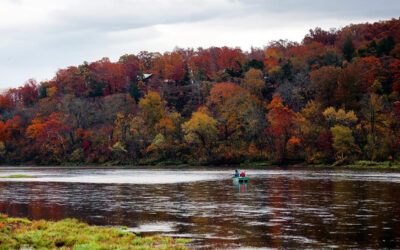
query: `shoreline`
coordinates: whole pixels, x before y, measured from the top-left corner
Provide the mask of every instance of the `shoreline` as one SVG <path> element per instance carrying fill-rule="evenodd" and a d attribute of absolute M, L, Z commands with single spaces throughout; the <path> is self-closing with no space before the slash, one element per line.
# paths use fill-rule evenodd
<path fill-rule="evenodd" d="M 148 169 L 161 170 L 159 169 L 184 170 L 221 169 L 236 169 L 234 168 L 242 169 L 244 168 L 254 170 L 267 170 L 271 169 L 292 170 L 300 169 L 315 170 L 393 170 L 400 171 L 400 163 L 396 162 L 381 162 L 359 161 L 352 164 L 348 164 L 340 166 L 336 166 L 332 164 L 310 164 L 302 163 L 282 165 L 271 164 L 270 162 L 252 162 L 237 164 L 218 164 L 214 165 L 210 164 L 173 164 L 163 165 L 159 164 L 149 165 L 150 164 L 142 165 L 119 165 L 97 164 L 59 165 L 33 165 L 29 164 L 25 165 L 0 165 L 0 170 L 13 169 L 28 169 L 32 168 L 45 169 L 69 169 L 73 168 L 80 169 L 137 169 L 137 170 L 144 169 Z"/>

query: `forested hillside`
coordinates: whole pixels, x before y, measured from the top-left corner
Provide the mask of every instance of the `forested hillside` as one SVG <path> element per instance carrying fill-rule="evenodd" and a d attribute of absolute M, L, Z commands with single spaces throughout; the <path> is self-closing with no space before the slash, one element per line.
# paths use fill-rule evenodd
<path fill-rule="evenodd" d="M 107 58 L 59 70 L 52 80 L 38 83 L 31 79 L 21 87 L 10 89 L 0 95 L 0 161 L 4 164 L 30 163 L 35 164 L 92 163 L 139 164 L 163 162 L 178 163 L 240 163 L 246 161 L 271 161 L 277 163 L 307 162 L 316 164 L 358 160 L 389 161 L 400 160 L 400 18 L 369 24 L 350 25 L 340 30 L 311 29 L 301 43 L 286 41 L 271 42 L 268 46 L 244 51 L 238 48 L 218 47 L 192 49 L 176 49 L 172 52 L 160 53 L 143 52 L 124 55 L 115 63 Z"/>

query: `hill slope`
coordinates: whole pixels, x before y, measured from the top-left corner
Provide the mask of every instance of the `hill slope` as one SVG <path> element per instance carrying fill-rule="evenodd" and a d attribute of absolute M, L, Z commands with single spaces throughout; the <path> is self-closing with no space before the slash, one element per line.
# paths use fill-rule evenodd
<path fill-rule="evenodd" d="M 250 161 L 270 160 L 279 163 L 296 162 L 323 163 L 361 159 L 379 161 L 400 160 L 400 18 L 374 23 L 350 25 L 340 30 L 325 31 L 316 27 L 307 34 L 301 44 L 288 41 L 274 41 L 263 49 L 255 48 L 247 52 L 238 48 L 218 47 L 191 49 L 180 49 L 162 54 L 145 52 L 134 55 L 124 55 L 115 63 L 106 58 L 94 62 L 59 70 L 51 81 L 38 83 L 31 79 L 22 87 L 7 90 L 0 97 L 0 160 L 5 164 L 28 163 L 44 164 L 79 163 L 104 163 L 108 162 L 132 164 L 162 162 L 190 162 L 235 163 Z"/>

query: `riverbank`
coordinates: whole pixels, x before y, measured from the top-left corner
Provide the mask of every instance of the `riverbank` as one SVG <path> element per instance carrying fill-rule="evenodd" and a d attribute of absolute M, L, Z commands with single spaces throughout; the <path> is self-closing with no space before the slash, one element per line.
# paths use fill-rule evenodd
<path fill-rule="evenodd" d="M 323 164 L 307 165 L 303 167 L 314 169 L 313 168 L 322 169 L 326 168 L 327 169 L 338 169 L 359 170 L 391 170 L 400 171 L 400 163 L 398 162 L 391 162 L 387 161 L 385 162 L 363 161 L 355 161 L 355 162 L 348 164 L 343 165 L 333 164 L 329 165 Z"/>
<path fill-rule="evenodd" d="M 269 169 L 273 168 L 284 169 L 336 169 L 363 170 L 396 170 L 400 171 L 400 162 L 393 162 L 387 161 L 383 162 L 365 161 L 356 161 L 352 163 L 344 164 L 338 164 L 338 162 L 330 164 L 309 164 L 304 162 L 302 163 L 290 163 L 283 165 L 279 165 L 269 161 L 258 161 L 252 162 L 252 161 L 235 164 L 223 164 L 201 163 L 162 162 L 153 164 L 140 164 L 136 165 L 122 164 L 120 165 L 107 163 L 103 164 L 71 164 L 65 163 L 61 165 L 23 165 L 25 164 L 18 165 L 0 165 L 0 169 L 5 169 L 9 168 L 14 169 L 16 168 L 21 169 L 34 167 L 35 168 L 85 168 L 110 169 L 115 168 L 150 169 L 174 169 L 195 170 L 215 168 L 227 168 L 231 169 L 235 168 L 258 169 Z M 10 178 L 33 178 L 36 176 L 28 176 L 20 175 L 22 176 L 15 175 Z M 6 179 L 11 177 L 2 177 Z"/>
<path fill-rule="evenodd" d="M 191 163 L 186 164 L 178 163 L 174 164 L 170 162 L 166 164 L 160 163 L 152 165 L 140 165 L 134 167 L 147 168 L 158 168 L 162 167 L 182 169 L 216 168 L 214 167 L 225 168 L 230 168 L 263 169 L 279 168 L 280 169 L 301 169 L 299 168 L 308 169 L 332 169 L 375 170 L 400 170 L 400 162 L 394 162 L 388 161 L 382 162 L 368 161 L 362 160 L 364 161 L 356 161 L 349 163 L 344 163 L 340 161 L 335 162 L 330 164 L 310 164 L 305 162 L 295 163 L 290 163 L 282 165 L 277 164 L 270 161 L 250 161 L 241 163 L 233 164 L 232 163 L 228 164 L 199 163 Z M 115 165 L 104 165 L 110 167 Z M 130 167 L 127 164 L 126 167 Z"/>
<path fill-rule="evenodd" d="M 56 248 L 75 249 L 186 249 L 185 244 L 189 240 L 181 239 L 175 239 L 168 237 L 155 236 L 149 237 L 140 237 L 131 232 L 127 232 L 116 228 L 106 227 L 90 226 L 75 219 L 67 219 L 56 222 L 44 221 L 45 220 L 33 221 L 22 218 L 10 218 L 6 215 L 0 213 L 0 249 L 12 249 L 31 248 L 52 249 Z"/>

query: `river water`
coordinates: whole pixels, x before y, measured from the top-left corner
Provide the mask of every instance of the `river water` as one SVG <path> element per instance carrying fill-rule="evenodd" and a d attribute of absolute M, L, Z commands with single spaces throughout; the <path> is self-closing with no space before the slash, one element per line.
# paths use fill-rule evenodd
<path fill-rule="evenodd" d="M 56 220 L 73 217 L 93 225 L 116 226 L 127 226 L 128 230 L 145 235 L 156 234 L 194 239 L 189 246 L 195 248 L 352 248 L 400 248 L 400 173 L 364 171 L 347 171 L 284 169 L 248 170 L 247 174 L 250 179 L 249 184 L 234 184 L 231 178 L 234 168 L 207 168 L 199 170 L 169 169 L 120 169 L 39 168 L 0 168 L 0 176 L 7 176 L 13 174 L 24 174 L 36 176 L 30 179 L 14 179 L 0 178 L 0 213 L 5 213 L 9 216 Z"/>

